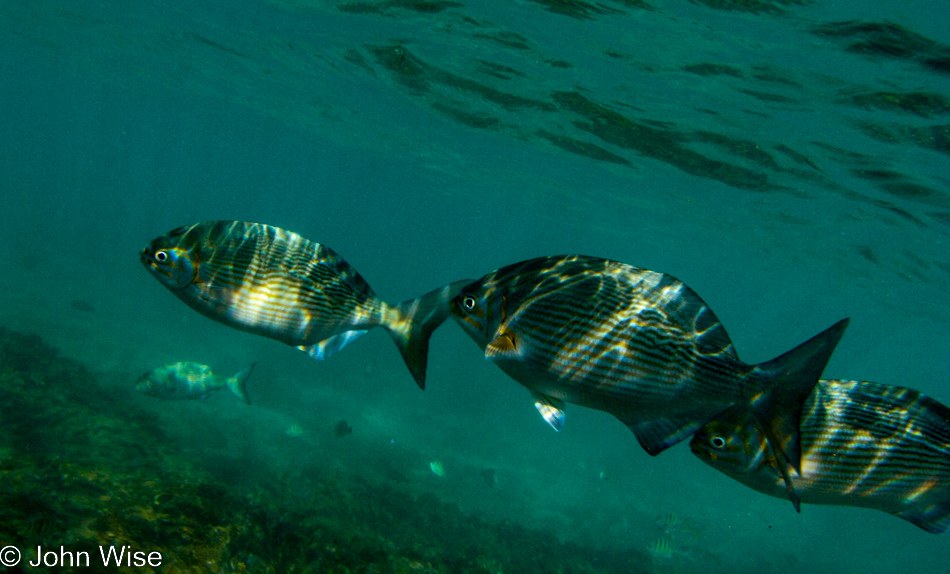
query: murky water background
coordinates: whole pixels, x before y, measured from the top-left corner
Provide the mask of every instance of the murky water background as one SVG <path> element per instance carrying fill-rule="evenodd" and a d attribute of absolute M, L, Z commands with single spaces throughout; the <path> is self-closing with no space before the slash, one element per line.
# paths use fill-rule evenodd
<path fill-rule="evenodd" d="M 90 367 L 118 397 L 127 398 L 138 374 L 180 359 L 208 363 L 223 372 L 260 362 L 249 384 L 251 408 L 222 393 L 205 401 L 168 403 L 142 396 L 132 400 L 158 413 L 184 451 L 240 490 L 274 472 L 315 464 L 390 480 L 495 519 L 506 519 L 590 546 L 645 549 L 659 537 L 674 538 L 674 556 L 657 571 L 945 571 L 950 565 L 949 543 L 892 517 L 869 510 L 807 506 L 796 516 L 789 503 L 757 494 L 697 462 L 683 445 L 654 459 L 643 453 L 627 429 L 605 414 L 571 407 L 564 432 L 555 435 L 538 417 L 527 392 L 482 359 L 476 346 L 450 322 L 433 336 L 427 391 L 419 392 L 384 332 L 375 332 L 322 364 L 280 344 L 227 329 L 185 308 L 144 272 L 136 254 L 150 239 L 177 226 L 209 219 L 244 219 L 285 227 L 336 249 L 390 303 L 532 256 L 573 252 L 607 257 L 675 275 L 699 292 L 721 319 L 747 363 L 771 359 L 845 316 L 853 321 L 825 374 L 915 387 L 948 404 L 947 359 L 950 271 L 950 48 L 944 3 L 710 2 L 245 2 L 29 2 L 0 6 L 0 187 L 3 199 L 0 214 L 0 325 L 40 335 Z M 671 512 L 687 525 L 670 537 L 660 522 Z M 344 441 L 333 437 L 333 426 L 343 418 L 355 429 Z M 434 477 L 428 463 L 442 460 L 447 476 Z M 488 486 L 483 470 L 495 469 L 499 484 Z M 305 430 L 299 438 L 285 435 L 291 423 Z"/>

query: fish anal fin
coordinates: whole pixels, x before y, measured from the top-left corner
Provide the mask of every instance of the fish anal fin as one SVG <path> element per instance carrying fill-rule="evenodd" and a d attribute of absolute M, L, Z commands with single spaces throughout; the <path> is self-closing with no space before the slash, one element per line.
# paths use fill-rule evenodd
<path fill-rule="evenodd" d="M 950 529 L 950 502 L 938 503 L 924 511 L 917 509 L 909 509 L 903 512 L 894 512 L 894 516 L 901 518 L 930 533 L 939 534 L 944 532 Z"/>
<path fill-rule="evenodd" d="M 492 359 L 498 357 L 507 357 L 517 353 L 517 345 L 515 333 L 510 329 L 503 327 L 498 335 L 486 346 L 485 353 L 486 359 Z"/>

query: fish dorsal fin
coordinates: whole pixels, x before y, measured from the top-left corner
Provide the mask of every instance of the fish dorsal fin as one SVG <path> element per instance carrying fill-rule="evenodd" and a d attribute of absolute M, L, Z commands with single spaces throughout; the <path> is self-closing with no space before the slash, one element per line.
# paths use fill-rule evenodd
<path fill-rule="evenodd" d="M 515 333 L 507 327 L 502 327 L 496 337 L 486 346 L 485 353 L 486 359 L 502 358 L 509 357 L 518 353 L 517 344 L 517 339 Z"/>
<path fill-rule="evenodd" d="M 735 350 L 731 339 L 718 318 L 699 295 L 686 285 L 680 283 L 680 293 L 676 306 L 671 311 L 671 319 L 684 328 L 695 334 L 693 339 L 699 353 L 707 356 L 722 355 L 738 360 L 738 356 Z"/>
<path fill-rule="evenodd" d="M 534 405 L 543 418 L 556 432 L 560 432 L 563 428 L 565 417 L 564 409 L 565 405 L 563 401 L 538 393 L 533 393 L 535 400 Z"/>
<path fill-rule="evenodd" d="M 367 330 L 349 330 L 309 346 L 299 346 L 296 348 L 302 351 L 315 360 L 323 360 L 329 358 L 360 337 L 368 332 Z"/>
<path fill-rule="evenodd" d="M 655 456 L 670 447 L 693 435 L 708 421 L 700 415 L 693 413 L 686 413 L 671 417 L 659 418 L 648 421 L 629 424 L 625 423 L 636 436 L 640 444 L 651 456 Z"/>
<path fill-rule="evenodd" d="M 375 293 L 366 281 L 353 267 L 331 248 L 299 237 L 289 238 L 285 242 L 271 243 L 266 250 L 258 250 L 259 256 L 270 258 L 270 266 L 277 266 L 282 272 L 292 276 L 307 288 L 323 291 L 327 289 L 329 284 L 345 284 L 363 298 L 368 299 L 375 298 Z M 278 243 L 285 249 L 275 253 L 271 247 Z"/>

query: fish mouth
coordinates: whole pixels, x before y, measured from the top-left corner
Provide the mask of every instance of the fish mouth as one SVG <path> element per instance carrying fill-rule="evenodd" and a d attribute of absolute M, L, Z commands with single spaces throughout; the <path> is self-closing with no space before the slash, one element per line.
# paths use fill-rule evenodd
<path fill-rule="evenodd" d="M 144 250 L 140 255 L 140 261 L 146 268 L 149 271 L 157 276 L 163 276 L 171 280 L 171 276 L 168 272 L 161 270 L 154 260 Z"/>
<path fill-rule="evenodd" d="M 690 445 L 690 449 L 693 455 L 697 457 L 701 460 L 705 462 L 710 463 L 716 462 L 720 460 L 720 456 L 713 452 L 709 450 L 694 446 Z"/>
<path fill-rule="evenodd" d="M 140 252 L 140 260 L 147 270 L 151 273 L 162 283 L 170 287 L 174 286 L 179 287 L 176 283 L 171 269 L 164 269 L 158 265 L 158 264 L 150 254 L 147 247 Z"/>
<path fill-rule="evenodd" d="M 150 254 L 147 247 L 140 251 L 140 261 L 143 265 L 152 270 L 156 270 L 157 266 L 153 258 Z"/>
<path fill-rule="evenodd" d="M 452 308 L 452 313 L 458 322 L 467 324 L 467 326 L 476 331 L 481 331 L 481 325 L 458 307 L 458 302 L 455 302 Z"/>

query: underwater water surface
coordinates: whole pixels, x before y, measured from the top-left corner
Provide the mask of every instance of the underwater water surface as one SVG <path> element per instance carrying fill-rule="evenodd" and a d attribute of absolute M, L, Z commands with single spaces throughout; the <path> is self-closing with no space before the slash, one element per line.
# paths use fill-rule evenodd
<path fill-rule="evenodd" d="M 844 316 L 853 320 L 824 375 L 913 387 L 948 405 L 950 297 L 950 8 L 938 1 L 852 3 L 790 0 L 463 1 L 441 0 L 141 2 L 42 1 L 0 4 L 0 190 L 0 310 L 3 404 L 0 420 L 2 543 L 90 548 L 111 542 L 166 552 L 165 571 L 294 572 L 942 572 L 950 571 L 950 540 L 878 511 L 807 505 L 797 515 L 789 502 L 760 495 L 701 463 L 682 444 L 654 458 L 611 416 L 572 405 L 560 434 L 538 417 L 528 392 L 493 366 L 451 320 L 432 337 L 427 389 L 419 391 L 386 333 L 377 329 L 326 362 L 315 362 L 294 349 L 211 322 L 178 302 L 141 267 L 137 253 L 152 239 L 180 225 L 220 219 L 257 221 L 289 229 L 338 251 L 386 301 L 394 303 L 529 257 L 567 253 L 594 255 L 672 274 L 695 289 L 722 320 L 745 362 L 773 359 Z M 197 361 L 229 376 L 256 360 L 247 406 L 224 391 L 198 401 L 163 401 L 134 392 L 135 380 L 148 370 L 177 361 Z"/>

